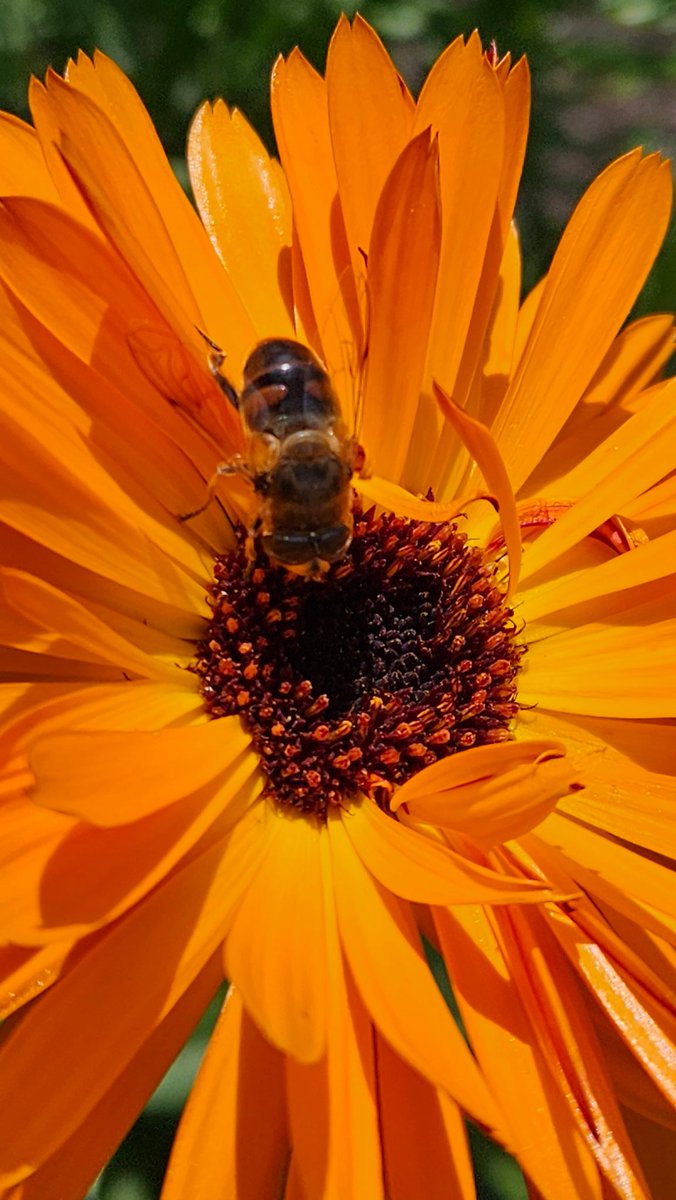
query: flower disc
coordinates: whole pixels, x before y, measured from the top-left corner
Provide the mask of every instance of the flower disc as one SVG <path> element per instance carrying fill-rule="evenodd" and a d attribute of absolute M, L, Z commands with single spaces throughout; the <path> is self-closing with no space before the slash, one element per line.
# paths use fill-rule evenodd
<path fill-rule="evenodd" d="M 332 567 L 321 583 L 310 583 L 272 565 L 261 555 L 252 568 L 242 546 L 217 558 L 212 596 L 213 618 L 194 665 L 209 712 L 215 717 L 240 713 L 262 758 L 270 792 L 283 804 L 318 813 L 361 790 L 385 806 L 393 788 L 426 766 L 463 748 L 508 739 L 510 721 L 517 713 L 515 680 L 523 648 L 517 641 L 513 616 L 496 578 L 496 570 L 454 525 L 419 522 L 371 511 L 355 513 L 354 539 L 347 557 Z"/>

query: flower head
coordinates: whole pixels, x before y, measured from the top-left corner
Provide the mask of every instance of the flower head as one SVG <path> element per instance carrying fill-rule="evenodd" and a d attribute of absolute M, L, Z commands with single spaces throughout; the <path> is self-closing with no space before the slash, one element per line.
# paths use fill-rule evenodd
<path fill-rule="evenodd" d="M 0 125 L 11 167 L 0 209 L 3 516 L 2 957 L 7 1030 L 0 1058 L 5 1143 L 0 1158 L 5 1196 L 78 1198 L 133 1119 L 224 974 L 233 985 L 185 1113 L 162 1196 L 240 1197 L 473 1195 L 464 1114 L 514 1152 L 536 1191 L 548 1197 L 646 1196 L 659 1187 L 660 1162 L 640 1160 L 643 1138 L 668 1122 L 674 1082 L 670 973 L 673 920 L 667 861 L 672 854 L 674 609 L 674 383 L 656 382 L 671 340 L 671 320 L 654 316 L 619 331 L 664 235 L 671 189 L 665 163 L 635 151 L 604 170 L 575 209 L 547 276 L 520 305 L 520 250 L 512 219 L 528 121 L 528 68 L 483 52 L 477 34 L 446 49 L 414 102 L 373 31 L 360 19 L 338 22 L 323 80 L 297 51 L 274 66 L 271 98 L 281 167 L 242 118 L 219 101 L 198 111 L 187 154 L 200 221 L 176 182 L 129 80 L 100 53 L 31 88 L 34 129 L 6 116 Z M 306 516 L 349 444 L 353 535 L 309 580 L 265 552 L 265 531 L 309 541 L 318 560 L 327 523 Z M 248 381 L 267 424 L 241 420 L 234 403 L 253 348 L 273 338 L 287 347 L 284 370 L 297 371 L 292 342 L 312 351 L 298 391 L 267 366 Z M 446 967 L 467 1036 L 463 1037 L 436 985 L 424 946 Z M 326 376 L 339 399 L 344 427 L 320 408 Z M 274 473 L 294 437 L 293 487 Z M 203 500 L 220 462 L 215 503 Z"/>

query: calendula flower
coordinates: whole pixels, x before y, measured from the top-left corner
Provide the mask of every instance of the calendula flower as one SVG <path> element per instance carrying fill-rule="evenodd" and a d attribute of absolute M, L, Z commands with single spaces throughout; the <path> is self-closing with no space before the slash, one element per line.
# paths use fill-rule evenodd
<path fill-rule="evenodd" d="M 520 248 L 511 220 L 529 120 L 527 64 L 483 53 L 477 34 L 448 46 L 414 102 L 373 31 L 360 19 L 338 23 L 323 80 L 296 51 L 273 68 L 272 103 L 280 167 L 241 116 L 218 101 L 197 112 L 187 158 L 201 222 L 173 176 L 145 111 L 126 77 L 101 53 L 30 85 L 34 128 L 4 116 L 0 218 L 3 608 L 2 957 L 6 1028 L 0 1059 L 3 1198 L 77 1200 L 116 1146 L 224 976 L 233 986 L 186 1108 L 162 1198 L 473 1197 L 465 1115 L 516 1154 L 534 1192 L 550 1200 L 669 1195 L 669 1168 L 660 1143 L 673 1117 L 673 856 L 676 477 L 675 383 L 655 382 L 670 349 L 671 321 L 659 315 L 620 329 L 658 249 L 669 214 L 670 176 L 660 157 L 635 151 L 604 170 L 574 211 L 546 277 L 520 305 Z M 263 464 L 229 400 L 246 366 L 260 405 L 316 412 L 330 379 L 344 414 L 319 465 L 355 459 L 352 545 L 312 580 L 284 569 L 247 533 L 270 496 L 279 444 Z M 250 353 L 264 339 L 277 339 L 297 390 L 263 367 Z M 428 962 L 434 954 L 450 979 L 466 1035 L 451 1016 Z M 318 547 L 327 522 L 292 527 Z M 198 511 L 220 462 L 215 501 Z"/>

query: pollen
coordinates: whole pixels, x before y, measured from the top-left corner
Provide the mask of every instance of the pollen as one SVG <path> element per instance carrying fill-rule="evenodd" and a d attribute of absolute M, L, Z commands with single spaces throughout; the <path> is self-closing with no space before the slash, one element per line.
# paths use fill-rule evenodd
<path fill-rule="evenodd" d="M 239 546 L 217 558 L 210 597 L 211 619 L 191 669 L 198 675 L 206 708 L 215 717 L 238 713 L 259 753 L 269 795 L 280 804 L 320 816 L 362 792 L 386 808 L 394 789 L 420 770 L 461 749 L 510 739 L 511 724 L 517 713 L 516 681 L 524 648 L 494 565 L 452 524 L 429 524 L 371 511 L 354 513 L 354 537 L 348 553 L 319 582 L 309 582 L 270 563 L 261 552 L 252 570 L 242 535 Z"/>

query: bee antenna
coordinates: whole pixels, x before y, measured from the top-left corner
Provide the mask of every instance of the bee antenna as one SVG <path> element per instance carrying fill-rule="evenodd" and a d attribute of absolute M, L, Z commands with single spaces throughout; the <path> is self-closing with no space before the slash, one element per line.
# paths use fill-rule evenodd
<path fill-rule="evenodd" d="M 225 357 L 224 353 L 221 348 L 221 347 L 216 344 L 198 325 L 194 325 L 194 327 L 198 333 L 212 350 L 216 353 L 223 356 L 223 360 Z"/>

